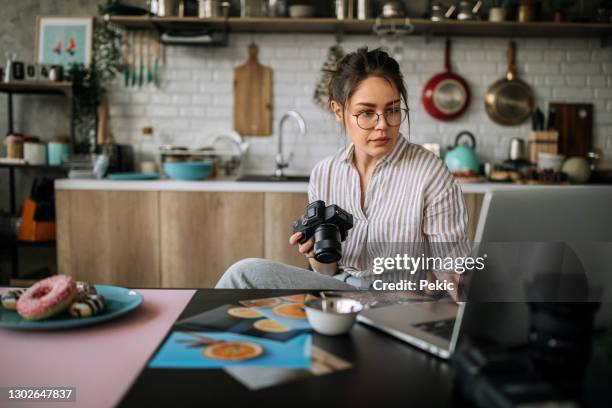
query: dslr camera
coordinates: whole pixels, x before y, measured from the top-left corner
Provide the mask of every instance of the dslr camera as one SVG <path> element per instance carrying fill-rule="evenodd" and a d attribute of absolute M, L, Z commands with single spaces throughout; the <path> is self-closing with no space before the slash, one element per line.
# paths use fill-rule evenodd
<path fill-rule="evenodd" d="M 307 241 L 314 235 L 314 254 L 315 258 L 318 262 L 327 263 L 337 262 L 341 257 L 341 242 L 346 239 L 348 232 L 353 226 L 353 216 L 336 205 L 332 205 L 326 206 L 324 201 L 318 200 L 309 204 L 305 215 L 293 223 L 293 233 L 299 232 L 303 232 L 303 235 L 299 242 L 303 244 Z"/>

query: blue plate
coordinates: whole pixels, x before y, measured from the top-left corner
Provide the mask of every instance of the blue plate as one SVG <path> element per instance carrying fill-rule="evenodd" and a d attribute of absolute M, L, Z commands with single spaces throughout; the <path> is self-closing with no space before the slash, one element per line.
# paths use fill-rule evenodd
<path fill-rule="evenodd" d="M 156 173 L 146 173 L 130 172 L 125 173 L 111 173 L 107 175 L 107 178 L 113 180 L 155 180 L 160 178 L 160 174 Z"/>
<path fill-rule="evenodd" d="M 121 287 L 106 285 L 94 285 L 98 293 L 104 296 L 106 300 L 106 309 L 102 314 L 90 317 L 80 318 L 71 317 L 67 312 L 46 320 L 38 321 L 31 321 L 24 319 L 15 311 L 11 311 L 4 309 L 0 306 L 0 327 L 15 329 L 30 330 L 48 330 L 74 328 L 91 325 L 114 319 L 127 313 L 138 307 L 143 302 L 143 296 L 139 293 L 133 290 Z"/>

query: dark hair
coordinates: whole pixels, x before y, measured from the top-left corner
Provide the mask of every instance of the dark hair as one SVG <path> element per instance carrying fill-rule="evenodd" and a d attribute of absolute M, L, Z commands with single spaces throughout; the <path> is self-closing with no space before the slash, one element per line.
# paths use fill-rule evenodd
<path fill-rule="evenodd" d="M 363 47 L 354 52 L 347 54 L 338 62 L 335 70 L 327 71 L 330 75 L 328 86 L 329 104 L 333 101 L 340 104 L 344 110 L 346 104 L 361 82 L 365 79 L 372 76 L 380 77 L 385 79 L 397 88 L 406 107 L 408 107 L 407 92 L 398 62 L 394 59 L 386 52 L 379 48 L 369 51 L 367 47 Z"/>

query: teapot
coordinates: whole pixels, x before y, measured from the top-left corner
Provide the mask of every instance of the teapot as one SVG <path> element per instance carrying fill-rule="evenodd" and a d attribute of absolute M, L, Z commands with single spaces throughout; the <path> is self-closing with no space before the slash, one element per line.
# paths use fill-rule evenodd
<path fill-rule="evenodd" d="M 468 131 L 461 131 L 456 137 L 454 145 L 446 154 L 444 160 L 445 163 L 451 172 L 461 172 L 470 171 L 476 174 L 480 172 L 478 160 L 475 152 L 476 142 L 474 135 Z M 460 139 L 465 136 L 471 140 L 471 146 L 467 144 L 460 144 Z"/>

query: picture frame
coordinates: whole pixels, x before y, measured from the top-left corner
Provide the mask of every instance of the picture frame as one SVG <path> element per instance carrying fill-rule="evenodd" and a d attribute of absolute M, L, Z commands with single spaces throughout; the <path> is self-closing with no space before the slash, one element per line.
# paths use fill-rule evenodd
<path fill-rule="evenodd" d="M 72 63 L 80 63 L 88 67 L 91 62 L 92 54 L 94 19 L 92 16 L 37 16 L 35 43 L 35 50 L 36 62 L 40 64 L 51 65 L 60 65 L 67 71 Z"/>

